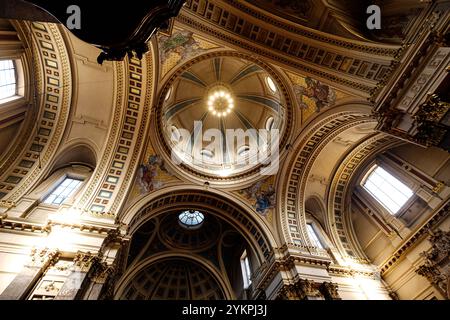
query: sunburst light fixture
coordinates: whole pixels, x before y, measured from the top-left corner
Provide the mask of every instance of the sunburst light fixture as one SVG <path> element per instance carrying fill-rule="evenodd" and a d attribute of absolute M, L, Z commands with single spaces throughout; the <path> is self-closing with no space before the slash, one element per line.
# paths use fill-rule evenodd
<path fill-rule="evenodd" d="M 231 113 L 234 107 L 234 100 L 230 93 L 229 93 L 227 89 L 223 88 L 219 88 L 216 90 L 211 91 L 208 97 L 207 102 L 208 110 L 214 115 L 218 117 L 224 117 Z"/>

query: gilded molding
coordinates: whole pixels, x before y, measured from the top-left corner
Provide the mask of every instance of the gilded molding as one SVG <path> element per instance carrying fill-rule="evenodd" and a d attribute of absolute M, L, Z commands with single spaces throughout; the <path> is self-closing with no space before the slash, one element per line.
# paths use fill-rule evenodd
<path fill-rule="evenodd" d="M 349 198 L 348 190 L 350 189 L 353 179 L 358 172 L 358 170 L 365 162 L 369 158 L 383 149 L 403 143 L 394 137 L 382 133 L 378 133 L 357 146 L 354 150 L 345 157 L 340 166 L 335 172 L 328 194 L 328 224 L 335 242 L 340 248 L 338 249 L 350 257 L 355 257 L 355 255 L 361 259 L 365 260 L 365 256 L 362 250 L 359 246 L 357 242 L 349 231 L 351 227 L 348 217 L 348 211 L 349 207 L 344 205 Z M 340 240 L 344 234 L 349 243 L 345 244 Z"/>
<path fill-rule="evenodd" d="M 46 268 L 50 266 L 55 265 L 58 260 L 59 260 L 60 256 L 61 255 L 59 251 L 53 249 L 51 250 L 47 248 L 37 248 L 33 247 L 30 253 L 30 258 L 26 265 L 30 267 L 37 267 Z"/>
<path fill-rule="evenodd" d="M 289 162 L 285 165 L 290 171 L 281 192 L 281 201 L 282 205 L 280 210 L 281 214 L 281 223 L 283 230 L 285 242 L 304 245 L 309 243 L 305 228 L 301 227 L 305 224 L 304 219 L 304 209 L 299 207 L 303 200 L 303 193 L 299 191 L 304 189 L 307 180 L 308 174 L 318 153 L 329 142 L 342 132 L 356 125 L 374 121 L 371 117 L 365 114 L 350 112 L 341 112 L 333 115 L 321 121 L 309 130 L 310 134 L 304 137 L 293 154 L 297 155 Z"/>
<path fill-rule="evenodd" d="M 322 42 L 350 50 L 354 51 L 358 51 L 375 55 L 391 57 L 395 56 L 398 52 L 399 49 L 395 46 L 378 44 L 365 43 L 354 41 L 349 41 L 343 38 L 326 34 L 294 23 L 285 23 L 281 20 L 270 17 L 262 11 L 256 10 L 252 8 L 245 3 L 237 0 L 228 0 L 227 3 L 247 14 L 260 20 L 268 23 L 272 25 L 306 38 Z"/>
<path fill-rule="evenodd" d="M 415 245 L 425 238 L 429 230 L 433 230 L 442 221 L 449 216 L 450 208 L 450 204 L 447 200 L 447 203 L 442 207 L 429 219 L 420 227 L 400 246 L 397 249 L 388 259 L 379 266 L 382 275 L 384 275 L 397 265 L 408 251 L 415 247 Z"/>
<path fill-rule="evenodd" d="M 77 207 L 85 208 L 89 213 L 93 211 L 87 208 L 87 204 L 93 196 L 94 192 L 100 188 L 103 177 L 106 176 L 110 165 L 112 161 L 112 155 L 115 144 L 118 138 L 120 120 L 123 116 L 125 108 L 124 104 L 125 82 L 124 76 L 125 76 L 125 62 L 113 62 L 114 78 L 114 82 L 116 85 L 114 92 L 115 92 L 115 97 L 114 112 L 112 118 L 110 129 L 108 133 L 108 138 L 101 160 L 98 164 L 91 180 L 92 181 L 78 202 L 73 205 Z M 102 212 L 99 214 L 103 214 L 106 212 Z"/>
<path fill-rule="evenodd" d="M 99 259 L 98 255 L 94 254 L 90 252 L 84 252 L 78 251 L 75 256 L 73 261 L 74 263 L 72 269 L 72 271 L 78 272 L 82 272 L 86 273 L 90 271 L 91 268 Z"/>
<path fill-rule="evenodd" d="M 21 198 L 45 172 L 46 167 L 52 159 L 63 136 L 68 118 L 72 95 L 72 78 L 69 57 L 67 50 L 67 43 L 64 39 L 58 26 L 54 24 L 47 24 L 32 22 L 30 30 L 39 41 L 33 43 L 40 59 L 41 67 L 41 77 L 38 77 L 38 88 L 43 76 L 45 80 L 42 84 L 44 94 L 40 98 L 40 109 L 37 123 L 39 127 L 36 134 L 29 137 L 26 148 L 22 149 L 22 154 L 15 159 L 15 163 L 8 168 L 3 174 L 0 181 L 0 192 L 7 193 L 6 200 L 14 202 Z M 24 161 L 33 162 L 32 168 L 27 168 L 20 164 Z"/>
<path fill-rule="evenodd" d="M 430 232 L 429 242 L 430 242 L 432 246 L 431 250 L 422 253 L 421 256 L 425 258 L 425 262 L 416 271 L 416 273 L 426 278 L 448 299 L 450 299 L 450 262 L 449 258 L 450 254 L 450 231 L 438 230 L 434 232 Z"/>
<path fill-rule="evenodd" d="M 341 88 L 345 87 L 360 91 L 360 95 L 369 97 L 376 84 L 370 85 L 363 84 L 361 81 L 354 81 L 343 78 L 333 74 L 331 70 L 328 72 L 323 71 L 323 68 L 314 68 L 312 63 L 300 63 L 298 59 L 294 56 L 287 58 L 286 52 L 280 52 L 279 54 L 275 54 L 271 51 L 259 47 L 239 40 L 235 37 L 229 35 L 228 32 L 220 32 L 209 26 L 204 24 L 182 12 L 177 18 L 177 21 L 194 29 L 215 37 L 230 44 L 258 55 L 264 57 L 271 59 L 279 63 L 287 66 L 297 71 L 303 72 L 328 81 L 338 84 Z M 383 66 L 386 70 L 382 73 L 390 72 L 390 66 L 388 65 Z"/>
<path fill-rule="evenodd" d="M 288 86 L 283 78 L 270 66 L 266 63 L 252 56 L 233 51 L 214 51 L 198 56 L 188 61 L 178 68 L 165 83 L 160 93 L 155 114 L 153 121 L 154 127 L 153 132 L 158 138 L 158 143 L 161 147 L 165 158 L 170 158 L 172 150 L 169 145 L 165 142 L 163 129 L 161 129 L 163 124 L 162 117 L 162 106 L 166 95 L 175 80 L 185 71 L 198 62 L 215 57 L 235 57 L 248 60 L 262 67 L 281 86 L 281 90 L 286 100 L 285 104 L 286 114 L 286 125 L 283 136 L 280 139 L 280 153 L 284 150 L 293 129 L 293 117 L 294 101 L 292 100 L 288 90 Z M 186 165 L 181 162 L 180 167 L 191 176 L 201 179 L 201 181 L 216 182 L 242 182 L 243 179 L 249 178 L 260 172 L 261 164 L 243 173 L 224 178 L 219 176 L 205 174 L 197 171 Z"/>
<path fill-rule="evenodd" d="M 137 169 L 139 159 L 144 149 L 145 144 L 144 142 L 144 138 L 147 134 L 149 130 L 151 107 L 155 99 L 154 96 L 154 88 L 155 84 L 153 58 L 156 54 L 152 46 L 150 52 L 145 56 L 146 68 L 146 86 L 143 108 L 141 115 L 140 125 L 136 139 L 134 149 L 128 169 L 118 192 L 110 209 L 112 212 L 117 212 L 124 200 L 124 196 L 132 186 L 133 178 Z"/>

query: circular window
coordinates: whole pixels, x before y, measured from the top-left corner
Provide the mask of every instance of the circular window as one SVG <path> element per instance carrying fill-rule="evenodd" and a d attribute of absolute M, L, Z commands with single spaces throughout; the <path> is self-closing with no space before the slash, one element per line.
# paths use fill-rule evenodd
<path fill-rule="evenodd" d="M 214 157 L 214 153 L 210 150 L 206 149 L 202 149 L 200 153 L 202 156 L 212 159 Z"/>
<path fill-rule="evenodd" d="M 246 145 L 242 146 L 238 149 L 238 155 L 241 157 L 246 157 L 248 156 L 250 151 L 250 147 Z"/>
<path fill-rule="evenodd" d="M 266 130 L 270 130 L 269 131 L 273 129 L 274 127 L 274 119 L 273 117 L 269 117 L 266 122 Z"/>
<path fill-rule="evenodd" d="M 179 142 L 181 138 L 181 134 L 177 127 L 172 125 L 170 129 L 171 131 L 171 140 L 176 143 L 177 142 Z"/>
<path fill-rule="evenodd" d="M 277 91 L 277 88 L 274 82 L 271 77 L 266 77 L 267 84 L 270 90 L 274 93 Z"/>
<path fill-rule="evenodd" d="M 189 210 L 182 212 L 179 216 L 179 221 L 182 226 L 191 229 L 200 227 L 204 220 L 204 216 L 201 212 L 194 210 Z"/>

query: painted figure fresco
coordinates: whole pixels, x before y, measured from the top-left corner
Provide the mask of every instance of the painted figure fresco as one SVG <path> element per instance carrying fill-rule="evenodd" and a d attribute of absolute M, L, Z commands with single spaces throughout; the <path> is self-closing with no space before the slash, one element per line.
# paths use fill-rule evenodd
<path fill-rule="evenodd" d="M 163 159 L 157 155 L 150 155 L 148 159 L 147 163 L 140 165 L 138 171 L 138 182 L 141 188 L 141 193 L 147 193 L 159 189 L 163 186 L 163 182 L 158 179 L 158 170 L 161 170 L 167 172 L 166 168 L 165 168 Z"/>
<path fill-rule="evenodd" d="M 263 180 L 256 183 L 250 187 L 241 191 L 247 199 L 251 200 L 256 211 L 258 213 L 262 215 L 267 215 L 270 209 L 274 208 L 276 201 L 276 196 L 275 191 L 272 185 L 267 186 L 269 187 L 264 188 L 264 180 Z"/>
<path fill-rule="evenodd" d="M 296 95 L 299 100 L 299 104 L 301 108 L 305 109 L 309 108 L 308 107 L 304 100 L 304 96 L 314 101 L 315 105 L 315 111 L 318 112 L 325 107 L 331 106 L 335 103 L 336 99 L 336 93 L 331 87 L 309 77 L 305 77 L 306 86 L 295 84 L 293 87 Z"/>
<path fill-rule="evenodd" d="M 185 61 L 196 55 L 205 51 L 201 46 L 201 44 L 193 37 L 193 33 L 189 31 L 176 31 L 171 37 L 163 36 L 159 38 L 160 55 L 163 63 L 171 54 L 176 54 L 179 58 L 179 62 Z"/>

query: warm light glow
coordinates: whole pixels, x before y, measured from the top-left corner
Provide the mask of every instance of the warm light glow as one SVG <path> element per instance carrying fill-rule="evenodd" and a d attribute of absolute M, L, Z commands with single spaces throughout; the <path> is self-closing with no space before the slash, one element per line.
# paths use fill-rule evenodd
<path fill-rule="evenodd" d="M 16 82 L 15 69 L 14 64 L 12 60 L 1 60 L 0 63 L 0 100 L 14 96 L 16 93 Z"/>
<path fill-rule="evenodd" d="M 391 214 L 396 214 L 414 194 L 411 189 L 380 166 L 376 166 L 365 181 L 364 180 L 363 186 L 373 197 L 385 207 L 386 207 Z"/>
<path fill-rule="evenodd" d="M 62 204 L 65 200 L 69 198 L 75 193 L 82 183 L 82 180 L 74 179 L 67 177 L 65 177 L 63 181 L 45 198 L 43 202 L 47 204 L 58 205 Z"/>
<path fill-rule="evenodd" d="M 224 168 L 220 170 L 219 169 L 218 175 L 222 177 L 226 177 L 230 176 L 231 172 L 232 174 L 232 169 L 230 168 Z"/>
<path fill-rule="evenodd" d="M 234 107 L 234 101 L 230 93 L 224 89 L 220 89 L 214 91 L 210 93 L 207 99 L 207 103 L 208 109 L 214 115 L 220 117 L 224 117 L 231 113 L 231 112 Z"/>

